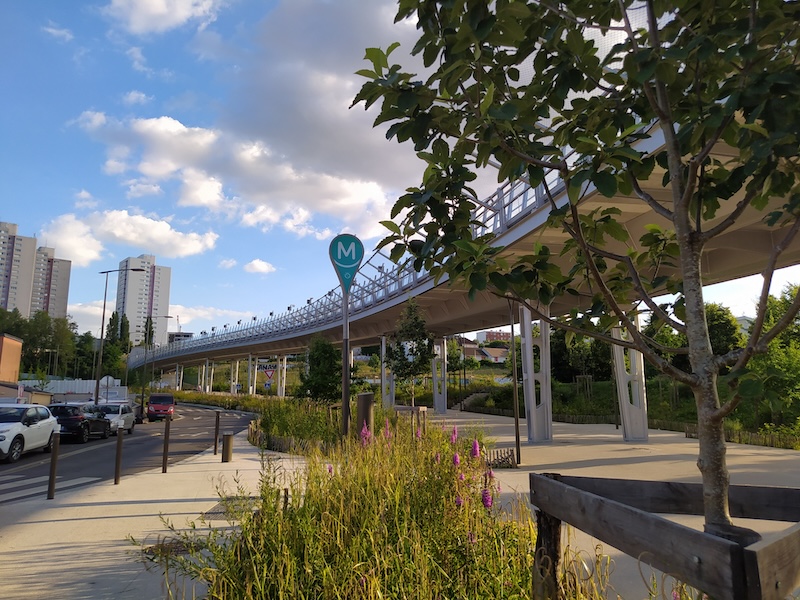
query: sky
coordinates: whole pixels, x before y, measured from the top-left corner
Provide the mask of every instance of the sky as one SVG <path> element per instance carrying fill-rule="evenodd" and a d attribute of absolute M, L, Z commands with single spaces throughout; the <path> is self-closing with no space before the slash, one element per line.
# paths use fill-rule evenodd
<path fill-rule="evenodd" d="M 68 313 L 80 332 L 99 333 L 104 289 L 103 271 L 117 268 L 121 259 L 144 254 L 155 255 L 157 264 L 171 267 L 170 331 L 194 332 L 284 311 L 339 286 L 327 253 L 331 238 L 341 233 L 354 233 L 364 242 L 367 258 L 386 231 L 379 223 L 406 188 L 420 184 L 424 166 L 409 146 L 386 140 L 384 127 L 372 128 L 375 112 L 349 106 L 364 80 L 354 72 L 369 66 L 364 60 L 365 48 L 401 43 L 393 58 L 410 49 L 418 37 L 413 22 L 393 23 L 397 0 L 99 0 L 95 2 L 52 0 L 4 0 L 0 6 L 0 68 L 3 92 L 0 122 L 0 220 L 18 224 L 20 235 L 36 237 L 39 245 L 55 248 L 56 257 L 72 261 Z M 708 288 L 707 300 L 725 304 L 737 315 L 752 314 L 761 280 L 750 278 Z M 800 279 L 797 267 L 779 273 L 773 291 Z M 110 274 L 107 306 L 113 311 L 117 275 Z"/>

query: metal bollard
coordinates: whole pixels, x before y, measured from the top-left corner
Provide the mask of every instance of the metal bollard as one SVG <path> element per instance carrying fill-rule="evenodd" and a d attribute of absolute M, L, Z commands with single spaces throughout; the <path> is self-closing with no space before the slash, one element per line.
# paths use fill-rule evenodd
<path fill-rule="evenodd" d="M 162 473 L 167 473 L 168 464 L 169 448 L 170 426 L 172 418 L 168 416 L 163 420 L 165 421 L 164 436 L 163 454 L 162 461 Z"/>
<path fill-rule="evenodd" d="M 222 453 L 222 462 L 230 462 L 232 458 L 233 448 L 233 432 L 223 432 Z"/>
<path fill-rule="evenodd" d="M 60 445 L 60 432 L 53 432 L 53 442 L 51 450 L 51 457 L 49 477 L 47 499 L 54 499 L 55 495 L 55 488 L 57 467 Z"/>
<path fill-rule="evenodd" d="M 115 471 L 114 484 L 118 485 L 120 481 L 121 475 L 122 452 L 123 450 L 123 436 L 124 430 L 121 426 L 117 431 L 116 457 L 115 460 Z"/>
<path fill-rule="evenodd" d="M 360 434 L 365 423 L 369 431 L 374 433 L 374 393 L 360 393 L 357 397 L 357 415 L 356 432 Z"/>
<path fill-rule="evenodd" d="M 215 422 L 214 445 L 213 454 L 216 455 L 218 454 L 219 430 L 220 430 L 220 419 L 221 411 L 216 409 Z"/>

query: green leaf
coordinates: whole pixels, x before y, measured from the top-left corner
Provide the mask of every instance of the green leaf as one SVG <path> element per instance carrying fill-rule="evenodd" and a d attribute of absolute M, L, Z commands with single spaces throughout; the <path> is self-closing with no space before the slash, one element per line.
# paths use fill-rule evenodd
<path fill-rule="evenodd" d="M 518 115 L 518 111 L 516 105 L 512 102 L 508 102 L 499 107 L 493 105 L 489 107 L 488 112 L 489 116 L 495 119 L 503 121 L 513 121 Z"/>
<path fill-rule="evenodd" d="M 488 111 L 494 100 L 495 87 L 493 82 L 487 88 L 485 95 L 480 105 L 480 115 L 486 115 Z"/>
<path fill-rule="evenodd" d="M 617 184 L 616 177 L 612 174 L 605 171 L 593 173 L 591 179 L 592 182 L 601 194 L 606 197 L 613 197 L 617 191 Z"/>
<path fill-rule="evenodd" d="M 395 222 L 387 220 L 383 220 L 385 221 L 380 221 L 380 224 L 387 228 L 393 233 L 399 236 L 401 232 L 400 228 Z"/>
<path fill-rule="evenodd" d="M 755 379 L 748 378 L 740 381 L 737 391 L 739 395 L 746 399 L 757 399 L 762 397 L 764 393 L 763 383 Z"/>

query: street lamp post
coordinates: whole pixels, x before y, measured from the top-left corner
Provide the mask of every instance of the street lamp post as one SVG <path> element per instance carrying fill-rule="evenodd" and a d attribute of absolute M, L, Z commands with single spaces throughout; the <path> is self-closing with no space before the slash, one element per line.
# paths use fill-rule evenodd
<path fill-rule="evenodd" d="M 99 403 L 99 392 L 102 369 L 102 365 L 104 342 L 105 335 L 104 331 L 105 323 L 104 325 L 107 297 L 108 277 L 110 273 L 127 271 L 138 272 L 145 272 L 143 268 L 127 268 L 123 269 L 117 269 L 98 272 L 105 275 L 105 281 L 103 305 L 101 320 L 100 339 L 100 345 L 96 369 L 96 377 L 94 399 L 95 406 Z"/>

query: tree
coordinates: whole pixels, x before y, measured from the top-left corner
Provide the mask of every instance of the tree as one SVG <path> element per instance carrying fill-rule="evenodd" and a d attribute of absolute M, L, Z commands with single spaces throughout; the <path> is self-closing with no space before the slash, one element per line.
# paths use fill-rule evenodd
<path fill-rule="evenodd" d="M 462 355 L 462 349 L 457 338 L 451 338 L 446 341 L 447 365 L 448 372 L 455 373 L 464 368 L 464 363 Z"/>
<path fill-rule="evenodd" d="M 123 347 L 123 351 L 126 355 L 130 350 L 131 346 L 130 327 L 130 323 L 126 315 L 122 313 L 120 320 L 120 328 L 119 339 Z"/>
<path fill-rule="evenodd" d="M 409 299 L 406 304 L 402 314 L 391 337 L 391 344 L 387 347 L 386 360 L 393 374 L 400 384 L 408 389 L 411 399 L 411 406 L 415 406 L 415 383 L 418 376 L 430 371 L 432 361 L 435 355 L 432 335 L 426 330 L 426 323 L 415 300 Z"/>
<path fill-rule="evenodd" d="M 411 188 L 395 203 L 382 247 L 390 246 L 393 260 L 411 259 L 414 267 L 469 287 L 472 293 L 484 290 L 514 298 L 550 324 L 637 350 L 660 371 L 692 389 L 698 413 L 699 459 L 707 529 L 712 532 L 731 527 L 723 421 L 742 401 L 754 402 L 763 394 L 763 383 L 745 368 L 793 320 L 800 306 L 798 294 L 773 326 L 765 328 L 764 311 L 774 267 L 789 262 L 800 226 L 798 134 L 800 130 L 799 3 L 776 0 L 708 4 L 697 0 L 545 3 L 504 0 L 448 4 L 432 0 L 400 0 L 396 20 L 414 17 L 421 35 L 412 52 L 420 55 L 427 70 L 425 81 L 388 60 L 396 45 L 366 50 L 371 67 L 358 72 L 367 79 L 352 104 L 379 105 L 375 125 L 389 124 L 387 137 L 408 142 L 427 164 L 420 187 Z M 751 271 L 764 274 L 758 309 L 746 346 L 719 355 L 712 349 L 703 296 L 704 258 L 711 247 L 743 222 L 760 229 L 768 239 Z M 539 240 L 524 257 L 503 251 L 489 235 L 476 237 L 472 214 L 477 199 L 471 184 L 489 163 L 497 167 L 497 181 L 521 179 L 542 190 L 550 208 L 553 247 Z M 635 315 L 649 311 L 687 339 L 684 347 L 666 348 L 637 329 Z M 620 203 L 639 203 L 652 218 L 621 223 Z M 721 369 L 730 370 L 731 399 L 722 404 L 716 388 Z M 543 308 L 569 298 L 574 309 L 551 319 Z M 690 368 L 682 370 L 663 355 L 687 355 Z M 667 292 L 675 298 L 664 306 L 653 299 Z M 621 326 L 627 337 L 615 341 L 609 332 Z M 566 199 L 556 193 L 560 184 L 566 191 Z"/>
<path fill-rule="evenodd" d="M 342 362 L 341 351 L 334 347 L 332 343 L 320 336 L 316 336 L 311 340 L 308 352 L 308 373 L 300 372 L 301 388 L 304 394 L 317 401 L 328 403 L 333 403 L 342 398 L 341 386 L 342 382 Z"/>

